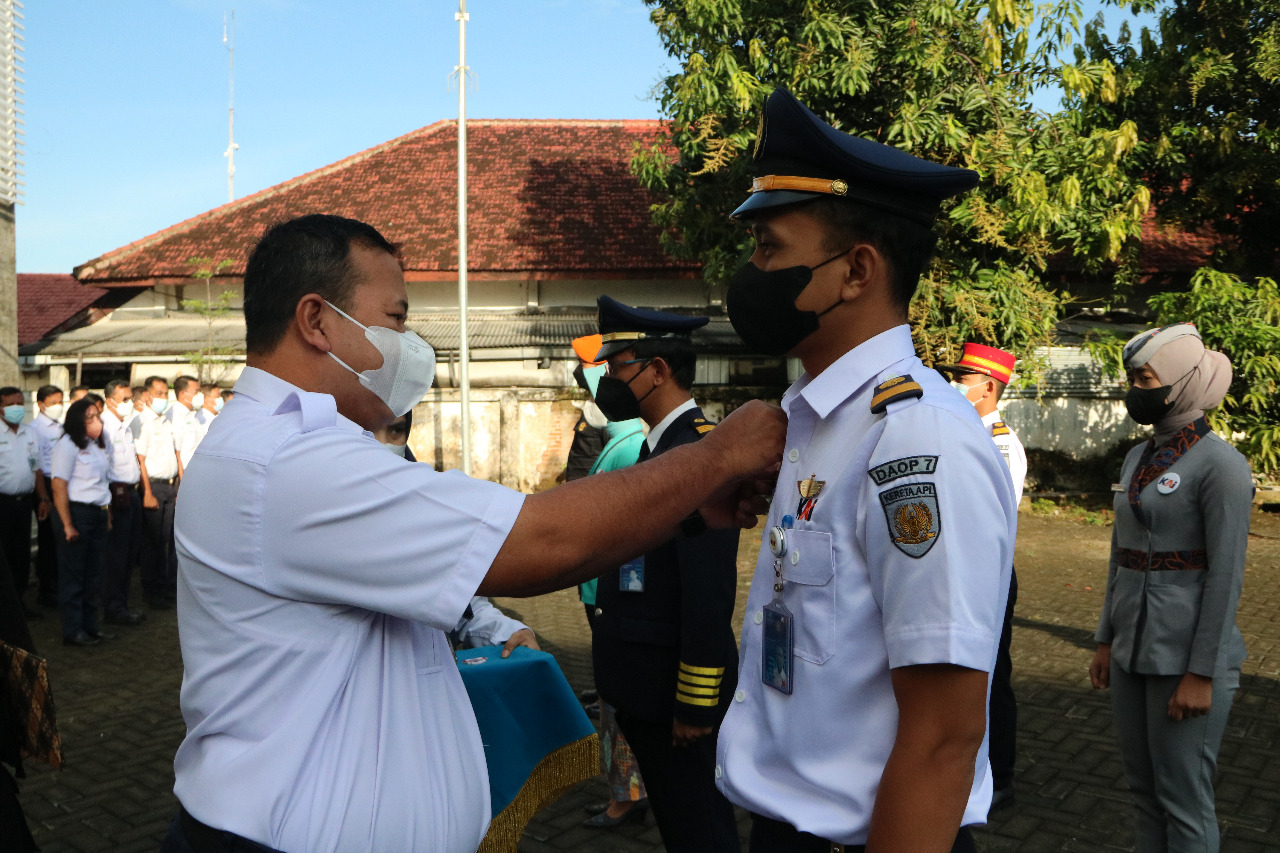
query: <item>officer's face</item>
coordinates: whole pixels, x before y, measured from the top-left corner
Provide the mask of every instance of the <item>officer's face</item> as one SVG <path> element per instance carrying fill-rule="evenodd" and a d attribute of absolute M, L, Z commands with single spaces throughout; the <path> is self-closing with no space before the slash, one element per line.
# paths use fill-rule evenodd
<path fill-rule="evenodd" d="M 1125 371 L 1128 383 L 1134 387 L 1141 389 L 1155 389 L 1163 386 L 1157 374 L 1147 364 L 1143 366 Z"/>
<path fill-rule="evenodd" d="M 800 204 L 761 211 L 751 222 L 750 231 L 756 245 L 751 260 L 758 268 L 766 272 L 800 266 L 813 268 L 830 259 L 833 253 L 826 243 L 826 226 Z M 795 307 L 807 311 L 822 312 L 831 306 L 837 294 L 842 277 L 842 269 L 839 262 L 827 264 L 813 271 L 811 282 L 796 300 Z"/>

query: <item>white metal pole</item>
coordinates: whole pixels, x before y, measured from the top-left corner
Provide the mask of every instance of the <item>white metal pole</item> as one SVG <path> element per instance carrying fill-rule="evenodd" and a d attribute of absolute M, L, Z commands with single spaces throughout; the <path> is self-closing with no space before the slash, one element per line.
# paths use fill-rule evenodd
<path fill-rule="evenodd" d="M 459 101 L 457 136 L 458 144 L 457 158 L 458 166 L 458 286 L 460 343 L 459 352 L 461 400 L 461 426 L 460 449 L 463 472 L 469 476 L 473 472 L 470 446 L 470 412 L 469 351 L 467 313 L 468 304 L 467 281 L 467 155 L 466 132 L 466 95 L 468 68 L 466 61 L 466 23 L 469 17 L 466 11 L 466 0 L 459 0 L 459 10 L 455 16 L 459 23 L 459 63 L 457 70 Z"/>
<path fill-rule="evenodd" d="M 227 20 L 224 16 L 224 31 L 223 42 L 227 44 L 229 57 L 229 146 L 224 154 L 228 159 L 228 202 L 234 201 L 234 152 L 239 148 L 234 139 L 234 9 L 230 14 L 230 24 L 228 29 Z"/>

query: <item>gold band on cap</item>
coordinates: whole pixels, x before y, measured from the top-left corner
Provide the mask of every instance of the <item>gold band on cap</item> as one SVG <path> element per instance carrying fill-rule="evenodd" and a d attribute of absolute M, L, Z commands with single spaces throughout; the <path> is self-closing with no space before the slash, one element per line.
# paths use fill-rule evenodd
<path fill-rule="evenodd" d="M 849 188 L 847 183 L 839 178 L 833 180 L 795 176 L 766 175 L 755 178 L 752 185 L 752 192 L 779 190 L 790 190 L 821 193 L 842 196 L 846 194 Z"/>
<path fill-rule="evenodd" d="M 638 340 L 650 337 L 642 332 L 625 331 L 623 332 L 605 333 L 601 335 L 602 343 L 606 343 L 614 341 L 631 340 Z"/>

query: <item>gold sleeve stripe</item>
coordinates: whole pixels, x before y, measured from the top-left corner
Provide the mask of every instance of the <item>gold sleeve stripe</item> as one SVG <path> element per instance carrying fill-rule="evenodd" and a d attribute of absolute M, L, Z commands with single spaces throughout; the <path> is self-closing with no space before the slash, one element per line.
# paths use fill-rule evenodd
<path fill-rule="evenodd" d="M 695 698 L 686 696 L 678 693 L 676 697 L 677 701 L 687 704 L 708 707 L 716 707 L 719 703 L 718 698 Z"/>
<path fill-rule="evenodd" d="M 720 691 L 718 686 L 703 687 L 699 686 L 690 686 L 680 682 L 677 688 L 679 692 L 691 695 L 710 696 L 714 696 L 718 695 Z"/>
<path fill-rule="evenodd" d="M 680 667 L 681 672 L 694 675 L 713 676 L 722 676 L 725 670 L 724 667 L 704 667 L 694 666 L 681 662 Z"/>
<path fill-rule="evenodd" d="M 682 672 L 679 681 L 694 685 L 717 686 L 722 682 L 722 677 L 707 677 L 690 675 Z"/>

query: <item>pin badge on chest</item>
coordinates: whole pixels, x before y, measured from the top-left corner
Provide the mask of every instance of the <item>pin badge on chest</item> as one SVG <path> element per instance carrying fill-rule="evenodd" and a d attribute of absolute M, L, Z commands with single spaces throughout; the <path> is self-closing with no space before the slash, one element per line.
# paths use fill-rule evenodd
<path fill-rule="evenodd" d="M 1179 474 L 1175 472 L 1171 472 L 1162 475 L 1157 479 L 1156 484 L 1157 491 L 1161 494 L 1169 495 L 1179 487 L 1181 478 Z"/>

